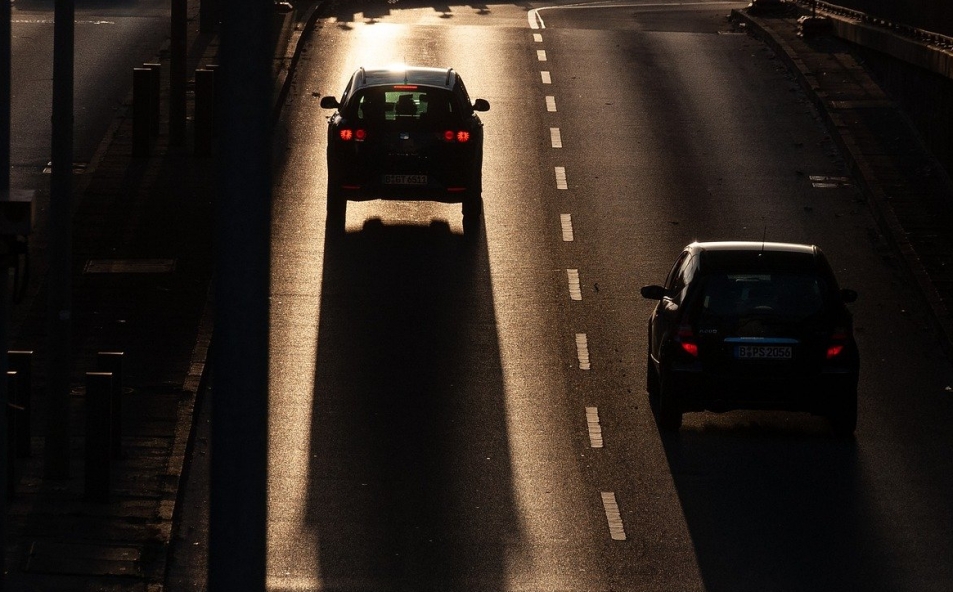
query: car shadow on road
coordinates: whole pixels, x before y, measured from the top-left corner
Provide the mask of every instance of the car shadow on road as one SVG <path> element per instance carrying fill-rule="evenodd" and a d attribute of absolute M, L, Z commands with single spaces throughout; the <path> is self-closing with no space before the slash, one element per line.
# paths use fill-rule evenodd
<path fill-rule="evenodd" d="M 503 589 L 508 546 L 518 544 L 506 423 L 502 370 L 485 243 L 474 246 L 439 220 L 427 226 L 389 225 L 370 219 L 358 232 L 328 233 L 323 268 L 311 438 L 309 522 L 318 543 L 321 579 L 328 589 L 395 590 L 444 590 L 468 588 L 492 591 Z"/>
<path fill-rule="evenodd" d="M 679 433 L 662 432 L 662 441 L 707 590 L 899 590 L 886 561 L 889 551 L 877 548 L 877 517 L 862 478 L 856 441 L 833 437 L 824 419 L 801 414 L 745 413 L 686 415 L 687 424 Z"/>

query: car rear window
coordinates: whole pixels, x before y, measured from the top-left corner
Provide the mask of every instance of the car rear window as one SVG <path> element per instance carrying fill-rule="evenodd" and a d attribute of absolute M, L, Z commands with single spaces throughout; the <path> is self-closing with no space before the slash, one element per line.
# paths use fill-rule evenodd
<path fill-rule="evenodd" d="M 352 102 L 352 117 L 371 123 L 390 121 L 413 121 L 443 123 L 457 116 L 452 94 L 449 90 L 413 85 L 397 85 L 367 89 L 358 94 Z"/>
<path fill-rule="evenodd" d="M 701 296 L 701 317 L 734 318 L 756 314 L 762 314 L 789 319 L 803 319 L 820 314 L 825 310 L 825 296 L 827 288 L 818 276 L 807 274 L 773 273 L 720 273 L 707 277 Z"/>

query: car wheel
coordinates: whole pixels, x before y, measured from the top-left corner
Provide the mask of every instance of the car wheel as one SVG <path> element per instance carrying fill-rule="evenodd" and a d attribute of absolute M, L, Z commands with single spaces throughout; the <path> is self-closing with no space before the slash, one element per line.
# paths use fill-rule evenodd
<path fill-rule="evenodd" d="M 681 403 L 679 396 L 672 383 L 672 378 L 665 372 L 661 370 L 659 380 L 659 389 L 657 411 L 657 422 L 660 428 L 667 431 L 678 431 L 682 424 L 682 414 Z"/>
<path fill-rule="evenodd" d="M 857 392 L 855 388 L 837 395 L 837 401 L 834 406 L 829 415 L 832 428 L 835 434 L 840 437 L 852 437 L 856 429 L 857 421 Z"/>
<path fill-rule="evenodd" d="M 659 379 L 650 355 L 647 355 L 646 372 L 646 389 L 651 400 L 654 401 L 658 399 L 659 393 Z"/>
<path fill-rule="evenodd" d="M 347 202 L 346 198 L 339 189 L 333 188 L 331 183 L 329 183 L 327 194 L 327 225 L 328 229 L 338 232 L 343 232 L 346 218 Z"/>
<path fill-rule="evenodd" d="M 478 240 L 482 227 L 483 203 L 481 195 L 477 194 L 468 196 L 464 201 L 462 206 L 463 216 L 463 224 L 464 236 L 469 240 Z"/>

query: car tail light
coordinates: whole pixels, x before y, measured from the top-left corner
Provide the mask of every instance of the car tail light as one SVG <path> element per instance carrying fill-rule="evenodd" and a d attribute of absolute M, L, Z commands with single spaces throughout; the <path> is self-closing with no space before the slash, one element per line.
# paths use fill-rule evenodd
<path fill-rule="evenodd" d="M 833 333 L 826 351 L 826 359 L 829 360 L 834 359 L 842 353 L 847 343 L 849 336 L 848 331 L 843 328 L 836 328 Z"/>
<path fill-rule="evenodd" d="M 339 131 L 339 136 L 342 141 L 353 141 L 361 142 L 366 139 L 366 130 L 359 128 L 355 129 L 347 128 L 341 128 Z"/>
<path fill-rule="evenodd" d="M 690 325 L 681 325 L 676 333 L 675 342 L 678 343 L 682 351 L 694 357 L 698 357 L 698 345 L 696 341 Z"/>
<path fill-rule="evenodd" d="M 452 143 L 453 142 L 464 143 L 468 142 L 470 138 L 470 133 L 465 130 L 454 131 L 456 130 L 447 130 L 443 132 L 443 137 L 444 141 Z"/>

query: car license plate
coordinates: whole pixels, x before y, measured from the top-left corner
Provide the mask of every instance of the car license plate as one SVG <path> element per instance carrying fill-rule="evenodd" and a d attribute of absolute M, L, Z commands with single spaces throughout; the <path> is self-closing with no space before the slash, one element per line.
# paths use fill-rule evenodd
<path fill-rule="evenodd" d="M 389 174 L 387 175 L 383 175 L 383 184 L 388 185 L 425 185 L 428 183 L 428 179 L 427 175 L 397 174 Z"/>
<path fill-rule="evenodd" d="M 787 360 L 793 358 L 793 351 L 791 346 L 785 345 L 740 345 L 735 347 L 735 358 L 747 360 Z"/>

